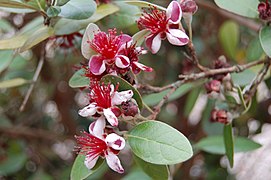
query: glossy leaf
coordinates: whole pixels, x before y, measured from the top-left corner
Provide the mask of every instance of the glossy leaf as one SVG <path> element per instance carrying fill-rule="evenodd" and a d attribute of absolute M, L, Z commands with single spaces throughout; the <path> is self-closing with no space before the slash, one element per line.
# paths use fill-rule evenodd
<path fill-rule="evenodd" d="M 133 43 L 137 44 L 135 45 L 137 46 L 141 46 L 143 42 L 144 42 L 146 37 L 150 34 L 150 31 L 146 29 L 145 29 L 143 30 L 142 30 L 133 35 L 132 38 Z"/>
<path fill-rule="evenodd" d="M 204 151 L 209 153 L 216 154 L 225 154 L 225 147 L 224 143 L 223 136 L 209 136 L 207 137 L 202 139 L 197 143 L 194 145 L 195 147 L 196 148 Z M 261 145 L 249 139 L 242 137 L 238 137 L 234 138 L 234 152 L 246 152 L 250 151 L 255 150 L 261 147 Z"/>
<path fill-rule="evenodd" d="M 135 126 L 127 135 L 129 144 L 134 154 L 145 161 L 150 163 L 163 165 L 176 164 L 187 160 L 193 155 L 192 148 L 189 142 L 185 136 L 181 133 L 167 124 L 157 121 L 145 121 Z"/>
<path fill-rule="evenodd" d="M 84 77 L 85 69 L 81 69 L 79 70 L 73 74 L 74 75 L 70 78 L 69 82 L 69 86 L 73 88 L 76 88 L 85 87 L 89 86 L 90 82 L 89 77 L 88 79 L 85 75 Z"/>
<path fill-rule="evenodd" d="M 82 19 L 86 19 L 93 15 L 93 14 L 96 10 L 96 3 L 92 0 L 71 0 L 67 2 L 67 3 L 60 7 L 61 9 L 59 16 L 70 19 L 80 20 Z"/>
<path fill-rule="evenodd" d="M 221 8 L 226 10 L 237 14 L 243 16 L 251 18 L 254 18 L 258 17 L 258 13 L 257 9 L 259 2 L 258 0 L 222 0 L 215 0 L 215 3 Z"/>
<path fill-rule="evenodd" d="M 125 0 L 127 1 L 123 1 L 128 4 L 137 6 L 142 8 L 146 8 L 155 7 L 161 10 L 166 11 L 166 8 L 163 7 L 155 4 L 144 1 L 133 1 Z"/>
<path fill-rule="evenodd" d="M 125 80 L 117 76 L 111 75 L 105 75 L 101 80 L 101 82 L 109 83 L 110 82 L 116 86 L 118 83 L 119 85 L 118 91 L 131 90 L 132 90 L 134 94 L 133 97 L 136 101 L 140 110 L 144 107 L 143 106 L 142 98 L 139 92 L 129 83 Z"/>
<path fill-rule="evenodd" d="M 129 172 L 126 176 L 121 179 L 122 180 L 153 180 L 147 175 L 145 175 L 147 174 L 143 172 L 141 168 L 137 167 L 135 168 L 134 168 L 130 171 Z"/>
<path fill-rule="evenodd" d="M 148 95 L 145 96 L 144 95 L 143 100 L 147 105 L 152 106 L 158 104 L 163 98 L 170 90 L 166 90 L 159 93 L 155 93 Z M 190 90 L 195 87 L 195 84 L 190 83 L 186 83 L 188 84 L 185 84 L 180 87 L 169 97 L 168 101 L 171 101 L 179 98 L 185 94 Z"/>
<path fill-rule="evenodd" d="M 149 163 L 143 160 L 136 156 L 134 156 L 134 159 L 138 166 L 148 175 L 153 179 L 158 180 L 168 180 L 169 176 L 169 174 L 168 167 L 165 165 L 160 165 Z"/>
<path fill-rule="evenodd" d="M 233 167 L 234 161 L 234 142 L 233 137 L 232 124 L 227 124 L 229 125 L 225 125 L 224 128 L 223 135 L 224 133 L 224 142 L 226 155 L 229 161 L 231 167 Z"/>
<path fill-rule="evenodd" d="M 235 82 L 233 83 L 240 86 L 244 86 L 251 83 L 254 78 L 255 78 L 256 75 L 257 74 L 250 69 L 248 69 L 244 71 L 239 73 L 235 73 L 231 74 L 233 82 Z"/>
<path fill-rule="evenodd" d="M 261 45 L 265 53 L 270 57 L 271 57 L 271 50 L 270 46 L 271 42 L 271 28 L 270 26 L 267 26 L 263 27 L 260 31 L 260 32 L 259 36 Z"/>
<path fill-rule="evenodd" d="M 26 41 L 20 49 L 20 52 L 23 52 L 31 48 L 41 42 L 53 35 L 53 29 L 54 28 L 45 26 L 41 28 L 32 34 Z"/>
<path fill-rule="evenodd" d="M 260 42 L 259 37 L 257 37 L 251 41 L 248 46 L 246 53 L 246 57 L 248 61 L 252 61 L 259 60 L 263 54 L 263 49 Z"/>
<path fill-rule="evenodd" d="M 219 30 L 219 39 L 222 46 L 228 57 L 235 59 L 235 57 L 239 40 L 239 28 L 238 24 L 232 21 L 228 21 L 224 23 Z"/>
<path fill-rule="evenodd" d="M 25 84 L 29 83 L 29 81 L 25 79 L 21 78 L 14 78 L 16 79 L 12 79 L 3 81 L 0 82 L 0 89 L 3 88 L 8 88 L 20 86 Z"/>
<path fill-rule="evenodd" d="M 103 4 L 99 6 L 95 12 L 90 18 L 81 20 L 75 20 L 62 18 L 58 20 L 54 27 L 55 33 L 56 35 L 60 35 L 69 34 L 76 32 L 82 29 L 86 28 L 89 23 L 93 23 L 105 17 L 118 11 L 119 9 L 116 5 L 110 4 Z"/>
<path fill-rule="evenodd" d="M 82 155 L 79 154 L 76 158 L 72 167 L 71 174 L 70 176 L 71 180 L 82 180 L 86 178 L 94 173 L 99 170 L 99 169 L 102 165 L 104 162 L 104 160 L 100 159 L 97 162 L 93 169 L 89 170 L 85 165 L 84 163 L 85 157 L 86 156 Z"/>

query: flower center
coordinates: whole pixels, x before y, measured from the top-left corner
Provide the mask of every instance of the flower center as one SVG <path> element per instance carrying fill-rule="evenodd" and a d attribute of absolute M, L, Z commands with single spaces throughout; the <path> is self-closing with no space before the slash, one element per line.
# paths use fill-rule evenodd
<path fill-rule="evenodd" d="M 94 39 L 90 42 L 90 47 L 95 51 L 100 54 L 107 59 L 111 59 L 115 57 L 121 45 L 121 38 L 118 36 L 116 36 L 116 29 L 112 29 L 108 30 L 108 34 L 104 33 L 106 32 L 100 32 L 94 35 Z"/>
<path fill-rule="evenodd" d="M 101 155 L 102 157 L 107 149 L 107 144 L 102 140 L 97 137 L 94 136 L 84 131 L 83 134 L 83 136 L 75 136 L 76 140 L 77 138 L 78 147 L 77 147 L 80 151 L 80 153 L 85 155 L 90 156 L 94 158 Z"/>
<path fill-rule="evenodd" d="M 164 32 L 167 30 L 167 27 L 168 21 L 166 16 L 166 12 L 158 10 L 158 9 L 154 7 L 154 8 L 148 10 L 151 12 L 146 12 L 146 10 L 137 22 L 140 29 L 146 29 L 144 28 L 151 30 L 152 33 L 154 34 Z"/>
<path fill-rule="evenodd" d="M 110 93 L 111 91 L 110 84 L 107 85 L 103 84 L 100 85 L 99 83 L 95 82 L 94 81 L 91 85 L 90 102 L 90 103 L 95 102 L 99 108 L 100 107 L 105 108 L 105 109 L 111 107 L 111 97 Z"/>

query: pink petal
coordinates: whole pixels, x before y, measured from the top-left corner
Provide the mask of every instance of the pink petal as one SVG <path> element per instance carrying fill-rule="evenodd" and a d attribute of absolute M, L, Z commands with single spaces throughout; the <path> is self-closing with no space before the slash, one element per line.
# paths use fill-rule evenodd
<path fill-rule="evenodd" d="M 83 108 L 84 109 L 79 110 L 78 114 L 83 117 L 88 117 L 94 115 L 96 112 L 96 104 L 92 103 L 90 104 Z"/>
<path fill-rule="evenodd" d="M 109 151 L 107 155 L 106 156 L 106 161 L 109 167 L 113 170 L 119 173 L 123 173 L 124 171 L 123 167 L 122 166 L 118 157 L 113 153 Z"/>
<path fill-rule="evenodd" d="M 133 91 L 131 90 L 126 90 L 128 91 L 116 92 L 114 93 L 112 97 L 112 100 L 111 101 L 113 106 L 117 105 L 121 105 L 120 104 L 129 100 L 133 97 Z"/>
<path fill-rule="evenodd" d="M 85 161 L 84 162 L 85 166 L 89 169 L 92 169 L 95 165 L 99 157 L 100 156 L 94 156 L 86 155 Z"/>
<path fill-rule="evenodd" d="M 126 68 L 130 65 L 130 61 L 128 57 L 123 55 L 117 55 L 116 58 L 116 62 L 115 62 L 117 67 L 122 68 Z"/>
<path fill-rule="evenodd" d="M 185 45 L 189 42 L 189 38 L 188 37 L 183 31 L 179 30 L 175 29 L 177 30 L 172 31 L 174 30 L 170 30 L 170 32 L 168 33 L 166 33 L 167 38 L 170 43 L 174 45 L 181 46 Z M 171 32 L 173 33 L 170 33 Z"/>
<path fill-rule="evenodd" d="M 95 136 L 101 138 L 99 139 L 104 139 L 103 137 L 105 125 L 106 124 L 105 122 L 105 118 L 103 116 L 99 117 L 96 121 L 92 122 L 89 126 L 89 133 Z"/>
<path fill-rule="evenodd" d="M 134 65 L 138 68 L 144 71 L 151 72 L 154 70 L 150 67 L 144 65 L 138 62 L 133 62 Z"/>
<path fill-rule="evenodd" d="M 159 50 L 161 46 L 161 36 L 162 35 L 158 34 L 156 36 L 152 34 L 153 35 L 148 36 L 146 39 L 146 46 L 150 49 L 153 54 L 156 54 Z"/>
<path fill-rule="evenodd" d="M 132 40 L 132 37 L 126 34 L 122 34 L 119 36 L 121 39 L 121 44 L 125 44 Z"/>
<path fill-rule="evenodd" d="M 101 56 L 95 55 L 94 56 L 93 55 L 89 61 L 89 68 L 91 72 L 95 75 L 100 75 L 106 70 L 106 66 L 105 65 L 104 60 Z"/>
<path fill-rule="evenodd" d="M 90 59 L 91 55 L 95 54 L 95 51 L 94 51 L 90 48 L 90 44 L 89 43 L 94 37 L 94 35 L 100 31 L 98 26 L 96 24 L 90 23 L 87 27 L 83 36 L 81 46 L 81 50 L 82 54 L 86 59 Z"/>
<path fill-rule="evenodd" d="M 118 120 L 116 116 L 110 108 L 106 108 L 108 109 L 103 109 L 103 111 L 104 115 L 109 123 L 113 126 L 118 126 Z"/>
<path fill-rule="evenodd" d="M 167 9 L 166 13 L 167 17 L 168 18 L 170 23 L 176 24 L 180 23 L 180 22 L 182 15 L 182 11 L 180 5 L 177 1 L 172 1 L 167 8 Z"/>
<path fill-rule="evenodd" d="M 120 136 L 114 133 L 109 134 L 106 138 L 105 141 L 107 144 L 107 145 L 116 150 L 122 150 L 125 146 L 125 142 L 124 138 L 123 138 Z"/>

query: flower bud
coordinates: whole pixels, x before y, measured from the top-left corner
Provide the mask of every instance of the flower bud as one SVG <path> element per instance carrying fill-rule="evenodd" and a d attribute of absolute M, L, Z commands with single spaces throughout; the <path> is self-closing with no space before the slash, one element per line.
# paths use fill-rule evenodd
<path fill-rule="evenodd" d="M 209 81 L 209 82 L 205 84 L 205 88 L 208 94 L 214 92 L 215 92 L 219 93 L 220 91 L 221 82 L 217 80 L 213 80 Z"/>
<path fill-rule="evenodd" d="M 123 110 L 123 114 L 126 116 L 131 116 L 133 117 L 138 114 L 139 110 L 137 104 L 131 101 L 126 101 L 128 102 L 123 102 L 121 105 L 121 109 Z"/>
<path fill-rule="evenodd" d="M 258 6 L 259 18 L 263 20 L 271 21 L 271 7 L 269 2 L 267 1 L 265 2 L 258 3 L 260 4 Z"/>
<path fill-rule="evenodd" d="M 180 2 L 181 8 L 184 13 L 188 13 L 195 14 L 198 8 L 198 7 L 195 1 L 193 0 L 181 0 Z"/>
<path fill-rule="evenodd" d="M 221 110 L 213 109 L 211 113 L 211 116 L 210 121 L 213 122 L 217 122 L 225 124 L 228 124 L 230 122 L 227 111 L 223 110 Z"/>

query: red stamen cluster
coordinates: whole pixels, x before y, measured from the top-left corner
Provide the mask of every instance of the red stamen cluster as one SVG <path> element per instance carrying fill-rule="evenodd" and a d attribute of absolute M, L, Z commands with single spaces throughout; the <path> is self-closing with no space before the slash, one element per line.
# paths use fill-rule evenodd
<path fill-rule="evenodd" d="M 112 106 L 111 101 L 111 97 L 110 93 L 111 91 L 110 84 L 106 85 L 104 84 L 100 84 L 97 82 L 92 82 L 90 86 L 91 90 L 91 93 L 89 94 L 90 98 L 90 103 L 95 102 L 99 108 L 100 107 L 105 108 L 105 109 L 110 107 Z"/>
<path fill-rule="evenodd" d="M 259 3 L 258 7 L 259 17 L 263 20 L 271 21 L 271 6 L 268 0 L 265 1 L 267 2 L 263 2 Z"/>

